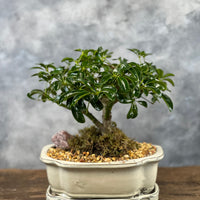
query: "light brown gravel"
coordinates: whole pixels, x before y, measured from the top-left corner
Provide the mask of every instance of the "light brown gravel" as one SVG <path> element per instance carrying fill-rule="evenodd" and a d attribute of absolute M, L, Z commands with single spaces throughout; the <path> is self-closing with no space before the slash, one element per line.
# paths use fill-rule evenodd
<path fill-rule="evenodd" d="M 136 159 L 152 155 L 155 153 L 156 153 L 156 147 L 149 143 L 144 143 L 146 142 L 142 143 L 139 143 L 140 145 L 139 149 L 131 151 L 129 151 L 129 154 L 125 155 L 122 157 L 104 157 L 99 155 L 91 154 L 88 152 L 79 153 L 81 152 L 79 151 L 73 153 L 69 151 L 66 151 L 62 149 L 58 148 L 53 148 L 53 147 L 48 150 L 47 155 L 52 158 L 59 160 L 69 161 L 74 162 L 96 162 L 98 163 L 105 162 L 122 161 L 132 159 Z"/>

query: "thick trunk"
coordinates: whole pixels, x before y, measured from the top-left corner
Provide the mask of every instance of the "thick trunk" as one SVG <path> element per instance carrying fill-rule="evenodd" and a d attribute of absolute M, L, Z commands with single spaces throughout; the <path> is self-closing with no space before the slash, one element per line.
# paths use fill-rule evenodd
<path fill-rule="evenodd" d="M 111 131 L 112 127 L 112 120 L 111 122 L 112 117 L 112 113 L 111 112 L 113 104 L 114 106 L 113 102 L 109 102 L 109 100 L 105 99 L 103 99 L 102 102 L 104 106 L 102 115 L 103 125 L 103 133 L 109 133 Z"/>

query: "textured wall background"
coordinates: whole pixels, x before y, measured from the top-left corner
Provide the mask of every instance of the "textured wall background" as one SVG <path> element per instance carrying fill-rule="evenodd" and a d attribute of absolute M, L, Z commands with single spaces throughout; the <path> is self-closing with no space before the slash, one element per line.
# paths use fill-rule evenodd
<path fill-rule="evenodd" d="M 174 102 L 175 109 L 172 113 L 168 112 L 167 107 L 163 104 L 157 104 L 146 110 L 141 108 L 137 120 L 125 120 L 128 107 L 116 105 L 113 118 L 126 133 L 140 141 L 146 141 L 162 145 L 166 155 L 161 165 L 166 166 L 199 165 L 200 161 L 199 145 L 200 141 L 200 86 L 199 82 L 200 72 L 200 0 L 194 0 L 142 0 L 138 1 L 128 0 L 77 0 L 73 1 L 67 0 L 60 0 L 56 1 L 50 0 L 0 0 L 0 89 L 0 168 L 41 168 L 45 166 L 39 162 L 40 149 L 46 144 L 50 143 L 50 138 L 56 131 L 65 129 L 74 134 L 76 130 L 86 126 L 78 124 L 73 120 L 70 112 L 64 110 L 51 103 L 34 102 L 28 99 L 25 94 L 32 89 L 40 87 L 35 78 L 30 78 L 31 72 L 29 68 L 40 62 L 53 62 L 58 63 L 64 57 L 78 55 L 71 50 L 78 48 L 95 48 L 102 46 L 113 51 L 116 57 L 120 55 L 131 58 L 131 54 L 125 49 L 130 48 L 138 48 L 153 53 L 151 59 L 159 66 L 164 68 L 166 72 L 172 72 L 176 74 L 175 80 L 176 86 L 170 95 Z"/>

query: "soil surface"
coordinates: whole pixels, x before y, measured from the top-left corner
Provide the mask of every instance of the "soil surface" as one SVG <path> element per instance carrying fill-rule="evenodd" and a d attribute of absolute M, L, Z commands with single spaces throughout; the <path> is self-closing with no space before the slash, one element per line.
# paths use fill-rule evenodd
<path fill-rule="evenodd" d="M 100 155 L 91 154 L 88 152 L 79 153 L 81 152 L 79 151 L 73 152 L 64 150 L 59 148 L 50 148 L 47 153 L 48 156 L 55 159 L 60 160 L 75 162 L 105 162 L 122 161 L 132 159 L 136 159 L 149 156 L 154 154 L 156 151 L 156 147 L 149 143 L 144 143 L 146 142 L 142 143 L 139 143 L 139 148 L 128 152 L 128 154 L 124 155 L 121 157 L 104 157 Z"/>

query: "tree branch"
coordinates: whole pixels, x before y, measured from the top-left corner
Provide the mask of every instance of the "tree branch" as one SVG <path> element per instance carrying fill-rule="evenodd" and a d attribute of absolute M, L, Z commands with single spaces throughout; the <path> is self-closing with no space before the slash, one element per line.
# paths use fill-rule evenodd
<path fill-rule="evenodd" d="M 84 111 L 83 114 L 89 118 L 96 126 L 102 130 L 103 128 L 103 124 L 91 113 L 87 110 L 88 111 Z"/>

